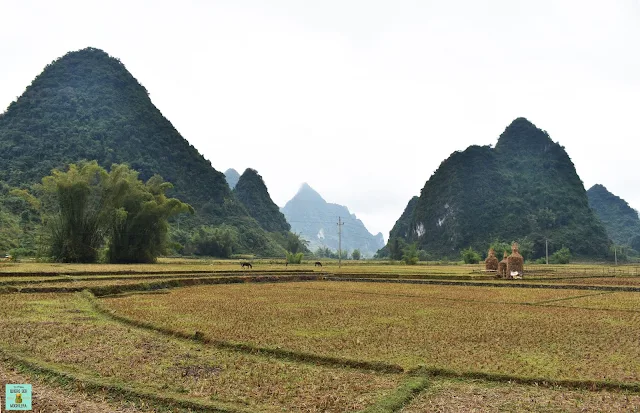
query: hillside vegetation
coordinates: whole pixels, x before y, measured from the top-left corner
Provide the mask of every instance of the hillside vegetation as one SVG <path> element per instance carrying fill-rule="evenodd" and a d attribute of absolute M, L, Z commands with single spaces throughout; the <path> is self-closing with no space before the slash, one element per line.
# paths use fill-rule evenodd
<path fill-rule="evenodd" d="M 290 230 L 291 226 L 286 220 L 284 215 L 280 211 L 277 205 L 272 201 L 267 188 L 262 178 L 255 169 L 247 168 L 240 177 L 235 186 L 233 191 L 236 197 L 244 206 L 248 212 L 261 226 L 265 230 L 271 232 L 286 232 Z"/>
<path fill-rule="evenodd" d="M 594 210 L 597 215 L 604 225 L 608 235 L 616 244 L 623 245 L 633 245 L 634 249 L 640 249 L 640 221 L 637 211 L 630 207 L 626 201 L 611 193 L 603 185 L 597 184 L 590 188 L 587 192 L 590 207 Z"/>
<path fill-rule="evenodd" d="M 22 94 L 0 117 L 0 181 L 14 188 L 27 188 L 39 182 L 55 168 L 64 169 L 67 165 L 85 160 L 96 160 L 101 167 L 108 169 L 114 164 L 127 164 L 138 173 L 141 180 L 146 181 L 157 173 L 174 186 L 166 194 L 192 205 L 196 212 L 194 216 L 180 218 L 180 229 L 171 231 L 178 251 L 188 242 L 193 232 L 202 225 L 217 227 L 224 224 L 233 228 L 238 235 L 235 253 L 253 253 L 263 255 L 284 255 L 284 251 L 258 224 L 232 194 L 223 174 L 219 172 L 183 137 L 153 104 L 146 89 L 131 74 L 119 60 L 98 49 L 88 48 L 75 52 L 71 52 L 47 65 Z M 16 219 L 9 216 L 3 206 L 1 219 L 14 227 Z"/>
<path fill-rule="evenodd" d="M 533 258 L 544 256 L 545 238 L 550 240 L 550 253 L 567 246 L 576 255 L 596 257 L 606 256 L 610 242 L 602 225 L 589 206 L 585 190 L 572 162 L 562 145 L 552 141 L 548 134 L 523 118 L 518 118 L 507 127 L 494 148 L 487 146 L 472 146 L 463 151 L 455 152 L 443 162 L 426 183 L 413 209 L 411 203 L 392 231 L 389 246 L 395 245 L 400 240 L 405 243 L 416 243 L 419 248 L 443 256 L 459 256 L 460 250 L 469 247 L 485 252 L 494 241 L 510 242 L 519 239 Z"/>

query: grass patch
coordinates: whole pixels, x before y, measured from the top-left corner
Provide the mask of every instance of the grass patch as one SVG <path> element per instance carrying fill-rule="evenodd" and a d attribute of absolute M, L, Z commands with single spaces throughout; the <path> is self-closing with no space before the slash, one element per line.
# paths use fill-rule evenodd
<path fill-rule="evenodd" d="M 430 379 L 426 377 L 410 376 L 403 381 L 403 382 L 394 392 L 378 401 L 377 403 L 363 410 L 362 413 L 392 413 L 398 411 L 406 405 L 429 385 Z"/>

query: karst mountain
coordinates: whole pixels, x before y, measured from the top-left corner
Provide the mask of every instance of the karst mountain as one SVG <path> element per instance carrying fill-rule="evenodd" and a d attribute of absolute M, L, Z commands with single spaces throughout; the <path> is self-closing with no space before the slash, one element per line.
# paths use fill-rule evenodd
<path fill-rule="evenodd" d="M 101 166 L 108 168 L 114 163 L 126 163 L 139 172 L 140 179 L 146 180 L 157 173 L 175 186 L 168 194 L 192 205 L 196 211 L 196 216 L 181 218 L 181 227 L 228 224 L 238 228 L 242 252 L 269 255 L 284 253 L 283 249 L 277 246 L 232 194 L 223 174 L 215 169 L 173 126 L 153 103 L 148 92 L 126 68 L 122 62 L 99 49 L 89 48 L 69 53 L 47 65 L 44 69 L 0 117 L 0 180 L 13 187 L 25 187 L 38 182 L 54 168 L 64 168 L 66 164 L 87 160 L 97 160 Z"/>
<path fill-rule="evenodd" d="M 383 234 L 372 235 L 366 228 L 362 221 L 352 214 L 346 206 L 326 202 L 318 192 L 305 183 L 301 187 L 297 193 L 281 210 L 290 224 L 293 232 L 301 234 L 303 238 L 309 241 L 309 249 L 314 252 L 319 248 L 328 248 L 337 252 L 339 245 L 337 222 L 339 217 L 344 224 L 342 228 L 342 250 L 351 252 L 355 249 L 359 249 L 364 257 L 372 257 L 378 249 L 384 246 Z"/>
<path fill-rule="evenodd" d="M 278 207 L 272 200 L 263 179 L 255 169 L 247 168 L 238 180 L 233 191 L 237 199 L 241 202 L 252 217 L 257 220 L 263 229 L 270 232 L 288 232 L 291 227 Z"/>
<path fill-rule="evenodd" d="M 629 206 L 625 200 L 613 194 L 603 185 L 597 184 L 590 188 L 587 192 L 589 204 L 603 223 L 609 237 L 618 245 L 631 245 L 635 250 L 640 250 L 640 220 L 637 211 Z"/>
<path fill-rule="evenodd" d="M 484 252 L 492 241 L 509 242 L 519 240 L 530 248 L 532 257 L 544 256 L 545 240 L 549 240 L 550 252 L 566 247 L 575 255 L 598 257 L 606 254 L 610 242 L 602 224 L 590 207 L 584 187 L 567 152 L 545 132 L 524 118 L 518 118 L 511 123 L 500 136 L 495 146 L 471 146 L 463 151 L 456 151 L 447 158 L 426 182 L 418 199 L 412 199 L 402 216 L 391 231 L 386 253 L 400 240 L 404 243 L 416 243 L 418 247 L 442 257 L 459 257 L 460 250 L 470 247 Z"/>

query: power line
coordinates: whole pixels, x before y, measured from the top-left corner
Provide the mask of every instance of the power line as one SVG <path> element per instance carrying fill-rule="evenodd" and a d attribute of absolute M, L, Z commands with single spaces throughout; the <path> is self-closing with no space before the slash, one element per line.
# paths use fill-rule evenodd
<path fill-rule="evenodd" d="M 342 227 L 344 224 L 345 223 L 341 223 L 341 217 L 338 217 L 338 224 L 339 244 L 339 249 L 338 253 L 339 261 L 339 269 L 341 266 L 341 256 L 342 258 L 341 243 Z"/>

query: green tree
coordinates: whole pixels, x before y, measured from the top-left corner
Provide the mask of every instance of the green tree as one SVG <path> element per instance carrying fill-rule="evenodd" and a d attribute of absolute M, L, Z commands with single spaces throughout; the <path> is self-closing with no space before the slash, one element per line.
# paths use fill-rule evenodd
<path fill-rule="evenodd" d="M 421 250 L 418 251 L 418 255 L 419 261 L 428 261 L 430 257 L 427 251 L 421 249 Z"/>
<path fill-rule="evenodd" d="M 399 260 L 403 259 L 403 255 L 407 244 L 402 238 L 397 237 L 390 240 L 389 244 L 389 258 L 392 260 Z"/>
<path fill-rule="evenodd" d="M 376 259 L 382 259 L 389 258 L 390 260 L 390 250 L 389 248 L 390 242 L 385 245 L 385 246 L 381 248 L 375 253 L 373 258 Z"/>
<path fill-rule="evenodd" d="M 194 253 L 197 255 L 210 256 L 224 258 L 229 258 L 237 246 L 238 238 L 237 230 L 233 227 L 224 224 L 219 227 L 202 226 L 193 237 L 192 242 L 194 249 Z"/>
<path fill-rule="evenodd" d="M 523 257 L 524 261 L 528 261 L 533 257 L 534 243 L 530 238 L 526 237 L 522 238 L 517 241 L 519 246 L 519 252 Z"/>
<path fill-rule="evenodd" d="M 40 201 L 35 197 L 25 190 L 12 188 L 0 180 L 0 258 L 9 253 L 14 257 L 18 255 L 22 256 L 34 255 L 37 250 L 36 241 L 36 237 L 39 232 L 41 227 L 40 211 Z M 18 254 L 10 253 L 15 250 L 19 250 Z"/>
<path fill-rule="evenodd" d="M 406 247 L 405 247 L 402 259 L 407 265 L 413 265 L 417 264 L 418 260 L 418 253 L 417 248 L 415 244 L 411 244 Z"/>
<path fill-rule="evenodd" d="M 564 247 L 559 250 L 553 253 L 550 257 L 550 263 L 557 264 L 567 264 L 569 263 L 571 258 L 571 254 L 569 249 L 565 247 Z"/>
<path fill-rule="evenodd" d="M 315 252 L 314 255 L 319 258 L 328 257 L 330 252 L 328 249 L 329 248 L 322 247 L 318 247 Z"/>
<path fill-rule="evenodd" d="M 463 261 L 467 264 L 477 264 L 479 263 L 481 258 L 479 254 L 470 247 L 461 252 L 461 254 Z"/>
<path fill-rule="evenodd" d="M 287 263 L 292 264 L 301 264 L 304 254 L 300 252 L 298 253 L 286 252 L 286 257 Z"/>
<path fill-rule="evenodd" d="M 173 186 L 156 175 L 149 179 L 146 184 L 138 179 L 138 174 L 127 166 L 114 164 L 109 174 L 95 161 L 70 164 L 67 171 L 53 170 L 52 175 L 43 178 L 40 188 L 43 194 L 43 220 L 49 230 L 49 243 L 51 256 L 57 261 L 70 262 L 97 262 L 99 248 L 108 244 L 107 257 L 108 262 L 154 262 L 167 246 L 168 217 L 185 212 L 194 212 L 190 206 L 176 199 L 166 197 L 165 192 Z"/>
<path fill-rule="evenodd" d="M 43 192 L 43 220 L 48 230 L 48 236 L 49 253 L 55 261 L 68 262 L 88 263 L 97 261 L 99 249 L 104 242 L 104 218 L 103 209 L 106 182 L 108 178 L 107 172 L 94 161 L 77 164 L 70 164 L 66 171 L 54 169 L 51 175 L 42 179 L 42 185 L 37 188 Z"/>
<path fill-rule="evenodd" d="M 301 237 L 301 234 L 297 234 L 292 232 L 285 232 L 286 240 L 286 249 L 291 252 L 295 254 L 301 252 L 308 251 L 308 246 L 309 242 Z"/>
<path fill-rule="evenodd" d="M 496 257 L 500 260 L 502 259 L 504 251 L 505 253 L 506 251 L 508 255 L 511 254 L 511 245 L 508 243 L 503 241 L 495 240 L 495 241 L 491 243 L 489 248 L 493 248 L 496 254 Z"/>
<path fill-rule="evenodd" d="M 351 255 L 353 260 L 360 260 L 361 258 L 361 251 L 360 253 L 359 249 L 354 249 L 354 250 Z"/>
<path fill-rule="evenodd" d="M 166 248 L 168 239 L 168 218 L 182 213 L 194 212 L 192 207 L 174 198 L 167 198 L 165 192 L 173 187 L 171 183 L 165 181 L 158 175 L 154 175 L 145 184 L 138 179 L 138 173 L 127 166 L 114 164 L 111 169 L 106 189 L 104 211 L 106 218 L 108 245 L 107 260 L 113 263 L 127 263 L 136 262 L 147 263 L 154 262 L 159 255 L 163 254 Z"/>

